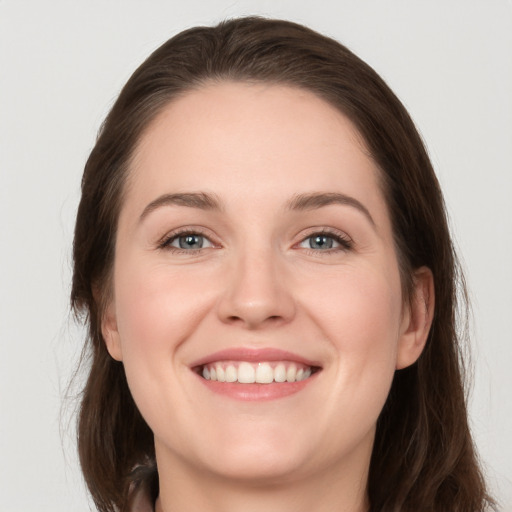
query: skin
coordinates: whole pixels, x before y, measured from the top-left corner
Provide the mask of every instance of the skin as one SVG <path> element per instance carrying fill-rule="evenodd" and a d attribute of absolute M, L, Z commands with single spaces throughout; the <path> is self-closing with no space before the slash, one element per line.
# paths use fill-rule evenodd
<path fill-rule="evenodd" d="M 226 82 L 191 91 L 168 105 L 147 129 L 135 153 L 119 223 L 113 281 L 113 298 L 103 318 L 103 333 L 111 356 L 124 362 L 129 386 L 139 409 L 154 433 L 160 484 L 157 511 L 202 510 L 207 512 L 270 511 L 368 511 L 366 483 L 377 418 L 386 400 L 395 370 L 414 363 L 424 347 L 433 311 L 432 275 L 428 269 L 417 269 L 412 300 L 404 305 L 390 219 L 379 181 L 379 171 L 351 122 L 333 107 L 307 91 L 278 85 L 253 85 Z M 246 401 L 211 392 L 190 365 L 211 353 L 235 347 L 284 349 L 316 363 L 322 368 L 301 391 L 281 399 Z M 370 215 L 351 204 L 333 204 L 301 210 L 290 209 L 290 201 L 298 194 L 337 192 L 357 200 Z M 218 210 L 171 204 L 145 209 L 162 194 L 209 193 L 222 204 Z M 160 242 L 182 228 L 205 236 L 202 250 L 180 249 Z M 351 241 L 348 249 L 341 243 L 325 250 L 309 246 L 314 232 Z"/>

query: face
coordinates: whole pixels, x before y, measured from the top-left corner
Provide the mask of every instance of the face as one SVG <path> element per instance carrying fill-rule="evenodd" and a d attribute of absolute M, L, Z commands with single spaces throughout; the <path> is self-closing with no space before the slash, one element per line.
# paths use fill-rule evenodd
<path fill-rule="evenodd" d="M 304 478 L 327 471 L 363 473 L 369 462 L 376 422 L 387 396 L 395 369 L 412 363 L 418 357 L 426 337 L 413 306 L 404 305 L 390 219 L 379 183 L 379 172 L 352 123 L 337 110 L 309 92 L 284 86 L 221 83 L 190 92 L 168 105 L 145 132 L 133 160 L 119 222 L 113 280 L 113 298 L 103 319 L 103 334 L 112 357 L 123 361 L 131 392 L 141 412 L 154 433 L 159 466 L 187 467 L 187 471 L 233 478 L 287 480 Z"/>

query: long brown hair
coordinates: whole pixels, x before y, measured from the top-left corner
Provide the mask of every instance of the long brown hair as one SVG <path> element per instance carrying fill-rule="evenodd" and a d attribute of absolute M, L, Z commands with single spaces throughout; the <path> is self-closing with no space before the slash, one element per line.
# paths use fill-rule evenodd
<path fill-rule="evenodd" d="M 158 493 L 152 432 L 141 416 L 129 392 L 122 364 L 110 358 L 100 331 L 101 316 L 110 292 L 117 223 L 131 158 L 144 130 L 161 110 L 178 95 L 209 82 L 225 80 L 287 84 L 313 92 L 349 117 L 358 129 L 381 172 L 383 187 L 392 222 L 405 299 L 410 294 L 413 270 L 426 265 L 434 274 L 436 303 L 432 328 L 424 351 L 415 365 L 396 372 L 387 403 L 379 418 L 369 474 L 368 493 L 372 512 L 417 512 L 424 511 L 481 512 L 492 505 L 479 468 L 468 427 L 460 343 L 456 332 L 457 286 L 462 283 L 450 237 L 441 191 L 423 144 L 405 108 L 375 71 L 341 44 L 300 25 L 285 21 L 240 17 L 212 27 L 198 27 L 184 31 L 163 44 L 134 72 L 105 120 L 84 170 L 74 241 L 74 269 L 71 302 L 76 314 L 83 314 L 88 326 L 89 376 L 83 392 L 78 429 L 79 455 L 85 479 L 99 511 L 126 510 L 131 486 L 148 485 L 153 495 Z"/>

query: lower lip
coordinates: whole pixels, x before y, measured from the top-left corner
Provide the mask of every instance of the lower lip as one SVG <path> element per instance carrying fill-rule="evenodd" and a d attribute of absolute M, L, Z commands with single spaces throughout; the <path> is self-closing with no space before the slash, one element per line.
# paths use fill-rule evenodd
<path fill-rule="evenodd" d="M 219 382 L 205 379 L 200 376 L 198 376 L 204 385 L 212 392 L 226 396 L 233 399 L 244 401 L 265 401 L 283 398 L 298 393 L 311 383 L 316 378 L 317 372 L 303 381 L 292 382 L 261 384 L 257 383 L 249 384 Z"/>

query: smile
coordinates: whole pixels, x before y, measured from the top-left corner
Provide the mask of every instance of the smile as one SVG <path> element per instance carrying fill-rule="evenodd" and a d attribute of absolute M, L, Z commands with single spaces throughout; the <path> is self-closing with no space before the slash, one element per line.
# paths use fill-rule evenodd
<path fill-rule="evenodd" d="M 201 374 L 204 379 L 213 381 L 230 383 L 251 384 L 291 383 L 301 381 L 309 378 L 316 368 L 302 364 L 285 361 L 256 362 L 240 361 L 220 361 L 213 363 L 207 364 L 202 367 Z"/>
<path fill-rule="evenodd" d="M 273 348 L 267 348 L 259 349 L 238 347 L 219 351 L 213 354 L 208 355 L 192 363 L 191 368 L 210 392 L 234 399 L 245 401 L 264 401 L 283 398 L 298 393 L 313 382 L 323 368 L 319 361 L 311 360 L 290 352 Z"/>

